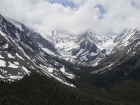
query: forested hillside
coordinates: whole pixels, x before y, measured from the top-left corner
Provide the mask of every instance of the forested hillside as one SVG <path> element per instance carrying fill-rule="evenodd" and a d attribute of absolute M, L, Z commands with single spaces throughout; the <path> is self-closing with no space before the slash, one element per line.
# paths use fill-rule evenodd
<path fill-rule="evenodd" d="M 19 81 L 12 83 L 0 82 L 0 104 L 3 105 L 53 105 L 139 105 L 140 103 L 139 99 L 140 95 L 140 87 L 139 83 L 140 84 L 139 80 L 135 81 L 130 77 L 129 79 L 125 80 L 122 83 L 118 82 L 117 84 L 109 86 L 108 88 L 100 88 L 94 87 L 77 79 L 73 81 L 75 84 L 77 88 L 72 88 L 68 86 L 64 85 L 57 81 L 51 78 L 49 78 L 45 76 L 39 75 L 38 73 L 32 72 L 31 76 L 27 76 L 25 77 L 20 81 Z"/>

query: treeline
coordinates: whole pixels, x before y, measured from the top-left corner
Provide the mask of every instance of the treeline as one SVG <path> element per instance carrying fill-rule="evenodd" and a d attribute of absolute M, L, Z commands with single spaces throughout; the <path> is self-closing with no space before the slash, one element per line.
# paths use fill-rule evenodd
<path fill-rule="evenodd" d="M 109 94 L 102 89 L 99 89 L 85 83 L 83 83 L 77 80 L 75 80 L 75 84 L 77 85 L 77 88 L 72 88 L 68 86 L 64 85 L 57 81 L 51 78 L 49 78 L 45 76 L 39 75 L 38 73 L 32 72 L 31 76 L 27 77 L 29 76 L 24 77 L 22 80 L 14 83 L 10 83 L 0 82 L 0 105 L 117 105 L 124 104 L 124 105 L 128 102 L 124 103 L 122 102 L 124 101 L 118 98 L 114 95 Z"/>

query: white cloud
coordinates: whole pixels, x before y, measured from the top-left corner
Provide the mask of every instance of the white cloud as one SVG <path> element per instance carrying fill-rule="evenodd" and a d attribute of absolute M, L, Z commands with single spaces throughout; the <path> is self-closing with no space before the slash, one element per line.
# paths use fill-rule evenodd
<path fill-rule="evenodd" d="M 0 3 L 0 14 L 10 17 L 24 23 L 27 26 L 37 30 L 42 30 L 40 29 L 47 30 L 59 30 L 65 32 L 67 32 L 73 34 L 79 34 L 83 32 L 88 29 L 92 29 L 96 31 L 96 30 L 102 34 L 109 35 L 119 34 L 120 32 L 126 28 L 133 28 L 135 27 L 140 28 L 140 8 L 137 7 L 140 5 L 140 1 L 138 0 L 85 0 L 70 0 L 68 1 L 73 1 L 77 6 L 76 8 L 64 7 L 63 5 L 55 3 L 55 4 L 48 3 L 47 0 L 1 0 Z M 100 5 L 105 9 L 106 13 L 100 13 L 100 8 L 96 5 Z"/>

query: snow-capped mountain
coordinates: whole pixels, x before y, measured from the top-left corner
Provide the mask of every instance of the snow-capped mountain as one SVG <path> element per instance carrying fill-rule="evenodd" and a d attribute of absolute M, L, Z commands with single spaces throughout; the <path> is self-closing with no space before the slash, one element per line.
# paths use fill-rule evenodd
<path fill-rule="evenodd" d="M 92 59 L 99 54 L 101 50 L 102 50 L 113 43 L 113 38 L 101 35 L 96 32 L 92 30 L 89 30 L 84 33 L 80 35 L 68 35 L 62 34 L 56 31 L 52 31 L 47 34 L 44 35 L 48 41 L 49 40 L 52 43 L 54 43 L 55 47 L 63 59 L 73 62 L 73 63 L 79 61 L 85 62 L 91 59 Z"/>
<path fill-rule="evenodd" d="M 95 66 L 99 64 L 100 60 L 101 60 L 121 50 L 121 51 L 125 49 L 126 49 L 126 47 L 134 42 L 139 38 L 139 34 L 140 30 L 138 29 L 126 29 L 119 35 L 116 38 L 104 36 L 95 31 L 91 30 L 89 30 L 84 33 L 80 35 L 74 36 L 76 35 L 66 35 L 61 33 L 57 31 L 51 31 L 47 33 L 42 33 L 39 34 L 28 28 L 24 25 L 24 29 L 22 23 L 17 22 L 13 23 L 18 26 L 20 29 L 28 34 L 28 36 L 32 37 L 33 39 L 37 39 L 39 36 L 39 40 L 41 41 L 36 40 L 40 46 L 46 46 L 44 47 L 46 48 L 42 47 L 44 51 L 51 54 L 56 56 L 59 58 L 67 60 L 75 64 L 76 63 L 78 62 L 80 64 L 90 66 Z M 51 50 L 49 49 L 53 48 L 53 50 Z M 41 36 L 40 34 L 44 34 Z M 48 47 L 53 46 L 50 48 Z"/>
<path fill-rule="evenodd" d="M 93 30 L 89 30 L 87 31 L 81 35 L 79 36 L 78 41 L 81 41 L 85 39 L 90 41 L 91 42 L 96 44 L 96 47 L 97 45 L 100 50 L 105 49 L 105 48 L 113 43 L 113 38 L 112 37 L 108 37 L 100 34 L 97 32 Z"/>
<path fill-rule="evenodd" d="M 75 40 L 77 39 L 77 36 L 70 35 L 66 35 L 56 31 L 52 31 L 48 33 L 49 34 L 45 36 L 46 38 L 47 39 L 54 44 L 56 48 L 61 55 L 62 56 L 66 55 L 67 56 L 71 56 L 71 52 L 67 52 L 72 49 L 73 49 L 75 44 Z"/>
<path fill-rule="evenodd" d="M 81 35 L 79 36 L 78 37 L 76 41 L 76 43 L 78 46 L 77 48 L 73 49 L 72 54 L 77 56 L 77 57 L 86 61 L 87 61 L 94 58 L 104 49 L 113 43 L 113 38 L 101 35 L 95 31 L 91 30 L 89 30 L 87 31 Z"/>
<path fill-rule="evenodd" d="M 107 54 L 110 54 L 102 60 L 100 61 L 98 65 L 99 69 L 96 70 L 91 73 L 95 73 L 93 74 L 97 73 L 104 73 L 108 71 L 109 70 L 114 70 L 118 68 L 122 65 L 125 66 L 123 67 L 128 69 L 127 70 L 127 72 L 126 71 L 123 73 L 127 73 L 139 67 L 140 67 L 140 62 L 139 58 L 140 50 L 140 29 L 134 28 L 136 29 L 126 29 L 118 36 L 114 39 L 114 43 L 109 47 L 106 50 L 106 52 L 111 51 Z M 123 69 L 125 70 L 126 70 L 126 69 Z"/>
<path fill-rule="evenodd" d="M 126 29 L 119 35 L 115 38 L 112 45 L 106 48 L 106 53 L 109 54 L 115 53 L 116 51 L 121 50 L 122 50 L 127 46 L 131 44 L 136 40 L 140 38 L 140 29 L 136 28 L 132 29 Z"/>
<path fill-rule="evenodd" d="M 118 36 L 114 39 L 114 43 L 117 44 L 117 49 L 120 49 L 130 44 L 136 40 L 140 38 L 140 29 L 136 28 L 134 29 L 126 29 Z"/>
<path fill-rule="evenodd" d="M 13 81 L 21 79 L 26 75 L 31 75 L 29 74 L 33 71 L 30 70 L 34 70 L 38 72 L 47 76 L 52 77 L 63 83 L 68 85 L 73 86 L 72 84 L 65 80 L 65 77 L 72 79 L 75 78 L 75 75 L 63 65 L 56 61 L 55 57 L 52 56 L 47 53 L 40 48 L 39 44 L 37 44 L 37 40 L 28 36 L 25 32 L 18 28 L 13 24 L 5 19 L 4 17 L 0 15 L 0 54 L 1 52 L 0 59 L 0 78 L 5 81 Z"/>

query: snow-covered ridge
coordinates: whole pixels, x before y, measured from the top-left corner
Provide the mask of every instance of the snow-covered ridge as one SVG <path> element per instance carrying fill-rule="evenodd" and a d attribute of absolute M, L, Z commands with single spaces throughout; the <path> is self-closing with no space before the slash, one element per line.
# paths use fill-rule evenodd
<path fill-rule="evenodd" d="M 109 52 L 108 53 L 110 54 L 116 52 L 118 50 L 123 50 L 124 48 L 125 47 L 131 44 L 138 39 L 140 39 L 140 29 L 136 28 L 132 29 L 126 29 L 119 35 L 115 38 L 112 45 L 107 48 L 107 49 Z"/>
<path fill-rule="evenodd" d="M 104 49 L 112 44 L 113 44 L 113 42 L 114 38 L 102 35 L 97 32 L 92 30 L 89 30 L 87 31 L 81 35 L 79 37 L 80 41 L 83 37 L 83 40 L 86 40 L 84 39 L 88 40 L 93 43 L 96 44 L 96 47 L 97 45 L 100 50 Z"/>
<path fill-rule="evenodd" d="M 114 39 L 114 43 L 120 42 L 123 43 L 133 40 L 134 40 L 139 37 L 140 29 L 136 28 L 132 29 L 126 29 L 119 35 Z"/>

